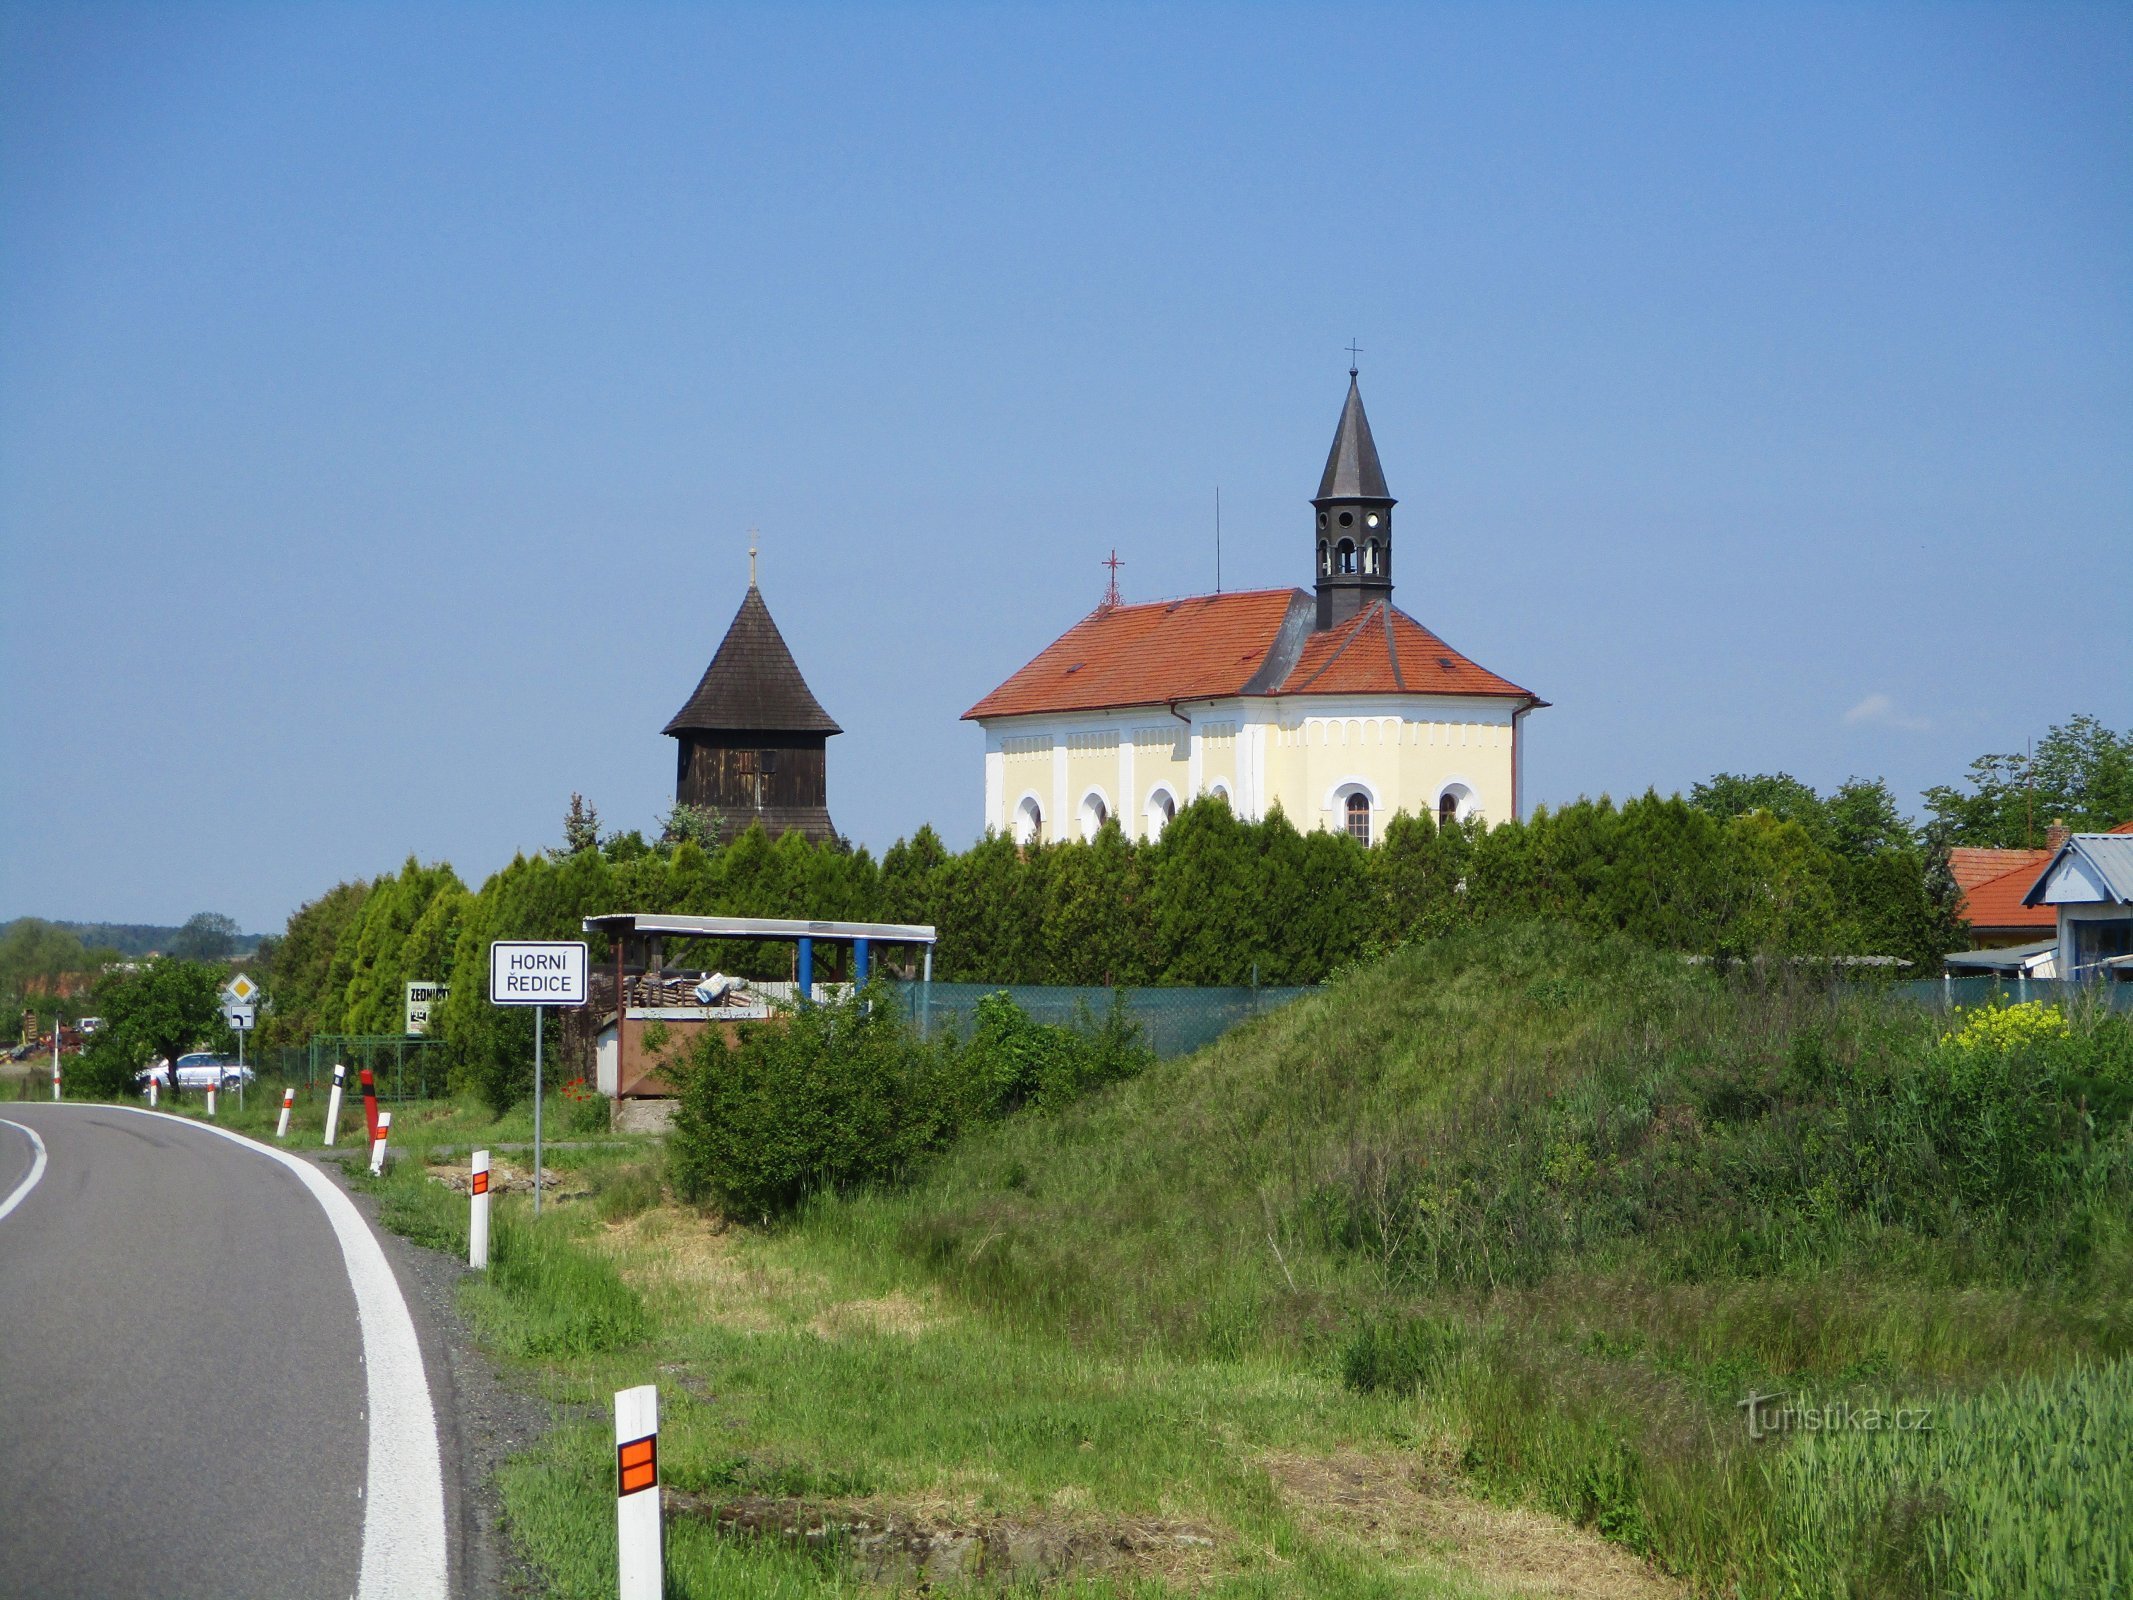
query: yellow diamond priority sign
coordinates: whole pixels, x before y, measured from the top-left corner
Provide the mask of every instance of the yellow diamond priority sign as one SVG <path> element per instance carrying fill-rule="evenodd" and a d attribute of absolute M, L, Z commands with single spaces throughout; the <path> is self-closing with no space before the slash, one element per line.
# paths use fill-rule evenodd
<path fill-rule="evenodd" d="M 246 975 L 240 973 L 234 977 L 226 987 L 225 992 L 239 1005 L 251 1004 L 259 995 L 259 986 Z"/>

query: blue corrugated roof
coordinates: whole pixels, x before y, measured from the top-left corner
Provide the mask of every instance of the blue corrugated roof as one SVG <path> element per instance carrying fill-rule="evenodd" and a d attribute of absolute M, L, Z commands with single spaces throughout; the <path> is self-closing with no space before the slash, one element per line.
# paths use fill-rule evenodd
<path fill-rule="evenodd" d="M 2044 904 L 2044 892 L 2060 871 L 2069 854 L 2076 854 L 2104 885 L 2114 900 L 2123 904 L 2133 904 L 2133 833 L 2077 833 L 2068 838 L 2024 898 L 2024 905 Z"/>

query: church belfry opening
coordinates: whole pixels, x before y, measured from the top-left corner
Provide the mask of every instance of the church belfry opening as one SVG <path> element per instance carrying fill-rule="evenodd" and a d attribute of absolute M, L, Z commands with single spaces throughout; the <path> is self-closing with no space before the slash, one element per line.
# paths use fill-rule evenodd
<path fill-rule="evenodd" d="M 714 811 L 722 821 L 721 839 L 732 840 L 758 820 L 772 837 L 795 830 L 817 843 L 836 836 L 826 802 L 826 739 L 842 731 L 813 696 L 756 587 L 751 551 L 751 585 L 692 696 L 663 731 L 677 740 L 676 801 Z"/>
<path fill-rule="evenodd" d="M 1375 601 L 1389 601 L 1392 588 L 1391 514 L 1396 501 L 1389 493 L 1360 396 L 1356 369 L 1351 368 L 1349 389 L 1317 495 L 1312 499 L 1315 515 L 1316 627 L 1322 631 L 1341 624 Z"/>

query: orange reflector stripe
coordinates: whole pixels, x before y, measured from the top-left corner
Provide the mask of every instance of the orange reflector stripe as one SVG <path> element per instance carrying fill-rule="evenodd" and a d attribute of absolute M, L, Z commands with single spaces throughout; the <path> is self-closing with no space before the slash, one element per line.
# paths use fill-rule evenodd
<path fill-rule="evenodd" d="M 488 1192 L 489 1182 L 489 1172 L 482 1171 L 472 1174 L 472 1194 L 482 1194 Z"/>
<path fill-rule="evenodd" d="M 657 1484 L 656 1451 L 656 1434 L 620 1445 L 617 1449 L 619 1494 L 626 1495 L 652 1488 Z"/>

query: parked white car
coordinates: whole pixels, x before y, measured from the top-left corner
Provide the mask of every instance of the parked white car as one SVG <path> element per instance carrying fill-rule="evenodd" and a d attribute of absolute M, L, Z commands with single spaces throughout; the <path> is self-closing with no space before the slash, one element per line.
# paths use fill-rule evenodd
<path fill-rule="evenodd" d="M 204 1089 L 212 1084 L 222 1089 L 234 1089 L 241 1083 L 248 1084 L 256 1080 L 256 1073 L 248 1066 L 240 1069 L 233 1058 L 206 1052 L 197 1052 L 180 1055 L 177 1064 L 177 1079 L 180 1089 Z M 171 1082 L 169 1062 L 161 1061 L 137 1075 L 136 1081 L 144 1085 L 151 1081 L 166 1087 Z"/>

